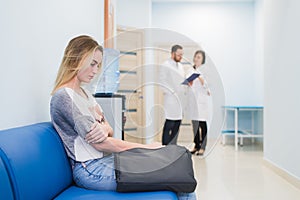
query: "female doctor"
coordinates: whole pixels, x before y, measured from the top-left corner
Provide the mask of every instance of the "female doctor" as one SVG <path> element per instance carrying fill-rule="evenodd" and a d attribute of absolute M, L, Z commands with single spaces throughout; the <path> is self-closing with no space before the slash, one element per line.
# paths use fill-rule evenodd
<path fill-rule="evenodd" d="M 199 155 L 203 155 L 206 147 L 207 141 L 207 131 L 208 109 L 208 104 L 210 93 L 206 82 L 200 70 L 201 66 L 205 63 L 205 51 L 199 50 L 195 52 L 193 59 L 194 64 L 192 68 L 187 72 L 187 77 L 194 73 L 199 73 L 200 75 L 199 77 L 192 81 L 187 84 L 190 86 L 188 90 L 187 115 L 192 121 L 194 137 L 194 141 L 195 145 L 191 152 L 193 154 Z M 200 133 L 201 130 L 201 135 Z"/>

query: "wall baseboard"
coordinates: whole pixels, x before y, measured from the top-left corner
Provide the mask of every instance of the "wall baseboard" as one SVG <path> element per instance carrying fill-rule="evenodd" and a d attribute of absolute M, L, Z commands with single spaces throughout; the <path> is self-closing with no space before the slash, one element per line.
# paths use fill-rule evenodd
<path fill-rule="evenodd" d="M 279 167 L 271 161 L 270 161 L 265 158 L 263 160 L 264 165 L 275 172 L 277 174 L 281 177 L 283 178 L 290 183 L 300 190 L 300 179 L 299 179 L 296 177 L 292 175 L 286 171 Z"/>

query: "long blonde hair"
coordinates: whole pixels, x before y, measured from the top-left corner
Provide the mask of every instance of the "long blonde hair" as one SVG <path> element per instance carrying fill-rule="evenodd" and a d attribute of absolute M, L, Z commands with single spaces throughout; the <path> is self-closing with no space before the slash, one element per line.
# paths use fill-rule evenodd
<path fill-rule="evenodd" d="M 70 81 L 75 77 L 82 66 L 81 65 L 82 62 L 89 54 L 98 50 L 103 54 L 103 48 L 92 38 L 89 36 L 83 35 L 74 38 L 69 42 L 64 52 L 64 55 L 57 75 L 54 88 L 51 94 L 53 95 L 56 91 L 59 88 Z"/>

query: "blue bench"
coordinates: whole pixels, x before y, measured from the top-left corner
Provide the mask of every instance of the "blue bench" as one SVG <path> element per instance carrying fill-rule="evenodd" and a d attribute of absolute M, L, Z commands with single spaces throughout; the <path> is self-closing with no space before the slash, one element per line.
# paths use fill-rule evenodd
<path fill-rule="evenodd" d="M 53 199 L 62 200 L 70 199 L 74 200 L 79 199 L 102 199 L 117 200 L 121 199 L 140 200 L 177 200 L 177 194 L 167 191 L 127 193 L 120 193 L 112 191 L 93 191 L 77 187 L 73 184 L 71 167 L 69 162 L 61 140 L 57 133 L 50 122 L 46 122 L 27 126 L 0 131 L 0 199 L 10 200 L 14 199 L 35 200 Z"/>

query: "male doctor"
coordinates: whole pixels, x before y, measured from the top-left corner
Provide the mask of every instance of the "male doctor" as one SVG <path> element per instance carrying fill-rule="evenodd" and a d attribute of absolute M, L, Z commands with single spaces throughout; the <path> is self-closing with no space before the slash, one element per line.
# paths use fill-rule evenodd
<path fill-rule="evenodd" d="M 165 118 L 166 118 L 163 129 L 162 142 L 163 145 L 173 144 L 177 143 L 179 129 L 183 115 L 183 108 L 184 102 L 183 104 L 184 94 L 184 87 L 181 83 L 183 82 L 184 78 L 184 70 L 182 65 L 180 62 L 182 58 L 183 54 L 183 50 L 182 46 L 178 45 L 174 45 L 171 49 L 171 57 L 162 64 L 159 71 L 159 78 L 161 86 L 163 90 L 164 98 L 164 102 Z"/>

